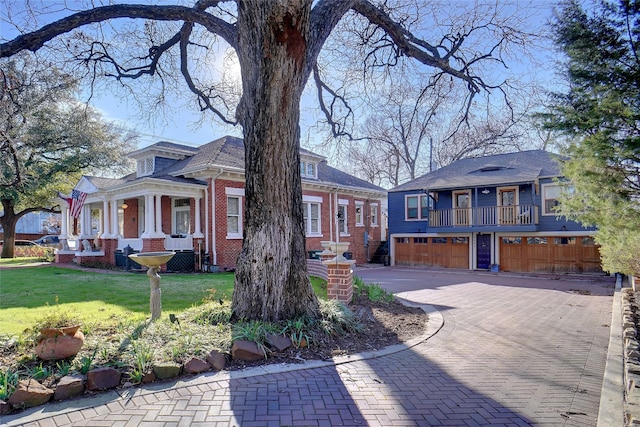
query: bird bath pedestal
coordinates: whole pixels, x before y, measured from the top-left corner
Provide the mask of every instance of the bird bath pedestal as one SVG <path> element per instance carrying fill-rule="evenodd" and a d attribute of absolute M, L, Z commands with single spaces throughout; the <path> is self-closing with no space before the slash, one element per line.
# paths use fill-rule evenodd
<path fill-rule="evenodd" d="M 161 266 L 169 261 L 175 254 L 175 252 L 149 252 L 145 253 L 141 253 L 128 255 L 129 258 L 141 265 L 148 267 L 147 275 L 149 276 L 150 282 L 150 301 L 151 321 L 154 321 L 160 318 L 162 309 L 161 302 L 160 275 L 159 277 L 158 271 Z"/>

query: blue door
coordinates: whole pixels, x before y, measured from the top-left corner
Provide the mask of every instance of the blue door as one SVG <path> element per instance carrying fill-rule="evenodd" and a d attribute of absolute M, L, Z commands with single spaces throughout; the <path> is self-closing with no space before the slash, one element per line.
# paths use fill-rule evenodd
<path fill-rule="evenodd" d="M 477 269 L 489 269 L 491 262 L 491 234 L 478 234 L 477 237 Z"/>

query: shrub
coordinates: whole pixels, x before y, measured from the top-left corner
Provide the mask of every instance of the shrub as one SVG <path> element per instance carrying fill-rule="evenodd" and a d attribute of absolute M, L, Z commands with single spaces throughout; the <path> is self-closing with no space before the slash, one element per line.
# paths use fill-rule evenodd
<path fill-rule="evenodd" d="M 322 317 L 321 326 L 325 333 L 336 335 L 343 335 L 350 332 L 357 332 L 363 329 L 355 314 L 342 302 L 337 300 L 327 300 L 325 301 L 320 301 L 320 312 Z"/>

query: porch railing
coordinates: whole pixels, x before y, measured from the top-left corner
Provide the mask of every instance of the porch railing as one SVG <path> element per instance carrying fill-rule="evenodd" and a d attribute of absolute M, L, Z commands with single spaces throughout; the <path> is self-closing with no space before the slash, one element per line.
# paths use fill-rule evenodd
<path fill-rule="evenodd" d="M 165 250 L 193 250 L 194 246 L 193 245 L 193 236 L 189 235 L 182 237 L 172 237 L 168 234 L 165 238 Z"/>
<path fill-rule="evenodd" d="M 538 224 L 538 206 L 534 205 L 516 205 L 512 206 L 501 206 L 466 208 L 460 208 L 433 210 L 429 212 L 429 227 L 477 226 L 521 225 L 527 225 Z"/>

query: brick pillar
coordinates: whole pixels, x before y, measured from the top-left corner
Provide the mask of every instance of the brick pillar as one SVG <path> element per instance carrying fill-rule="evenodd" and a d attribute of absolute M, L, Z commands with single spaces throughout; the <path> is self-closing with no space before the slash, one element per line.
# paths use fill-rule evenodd
<path fill-rule="evenodd" d="M 142 253 L 149 252 L 165 252 L 165 238 L 147 238 L 143 240 L 143 246 L 141 251 Z M 160 267 L 160 271 L 166 271 L 167 269 L 166 263 Z"/>
<path fill-rule="evenodd" d="M 353 295 L 353 275 L 351 269 L 355 262 L 351 260 L 342 260 L 335 258 L 323 261 L 322 263 L 327 266 L 328 273 L 327 288 L 327 295 L 328 299 L 336 299 L 345 303 L 348 304 L 352 301 Z"/>
<path fill-rule="evenodd" d="M 144 238 L 143 241 L 143 246 L 141 252 L 157 252 L 166 251 L 164 246 L 165 242 L 165 238 Z"/>
<path fill-rule="evenodd" d="M 118 240 L 116 239 L 100 239 L 101 241 L 102 249 L 105 255 L 104 258 L 108 263 L 115 266 L 115 251 L 117 250 Z"/>

